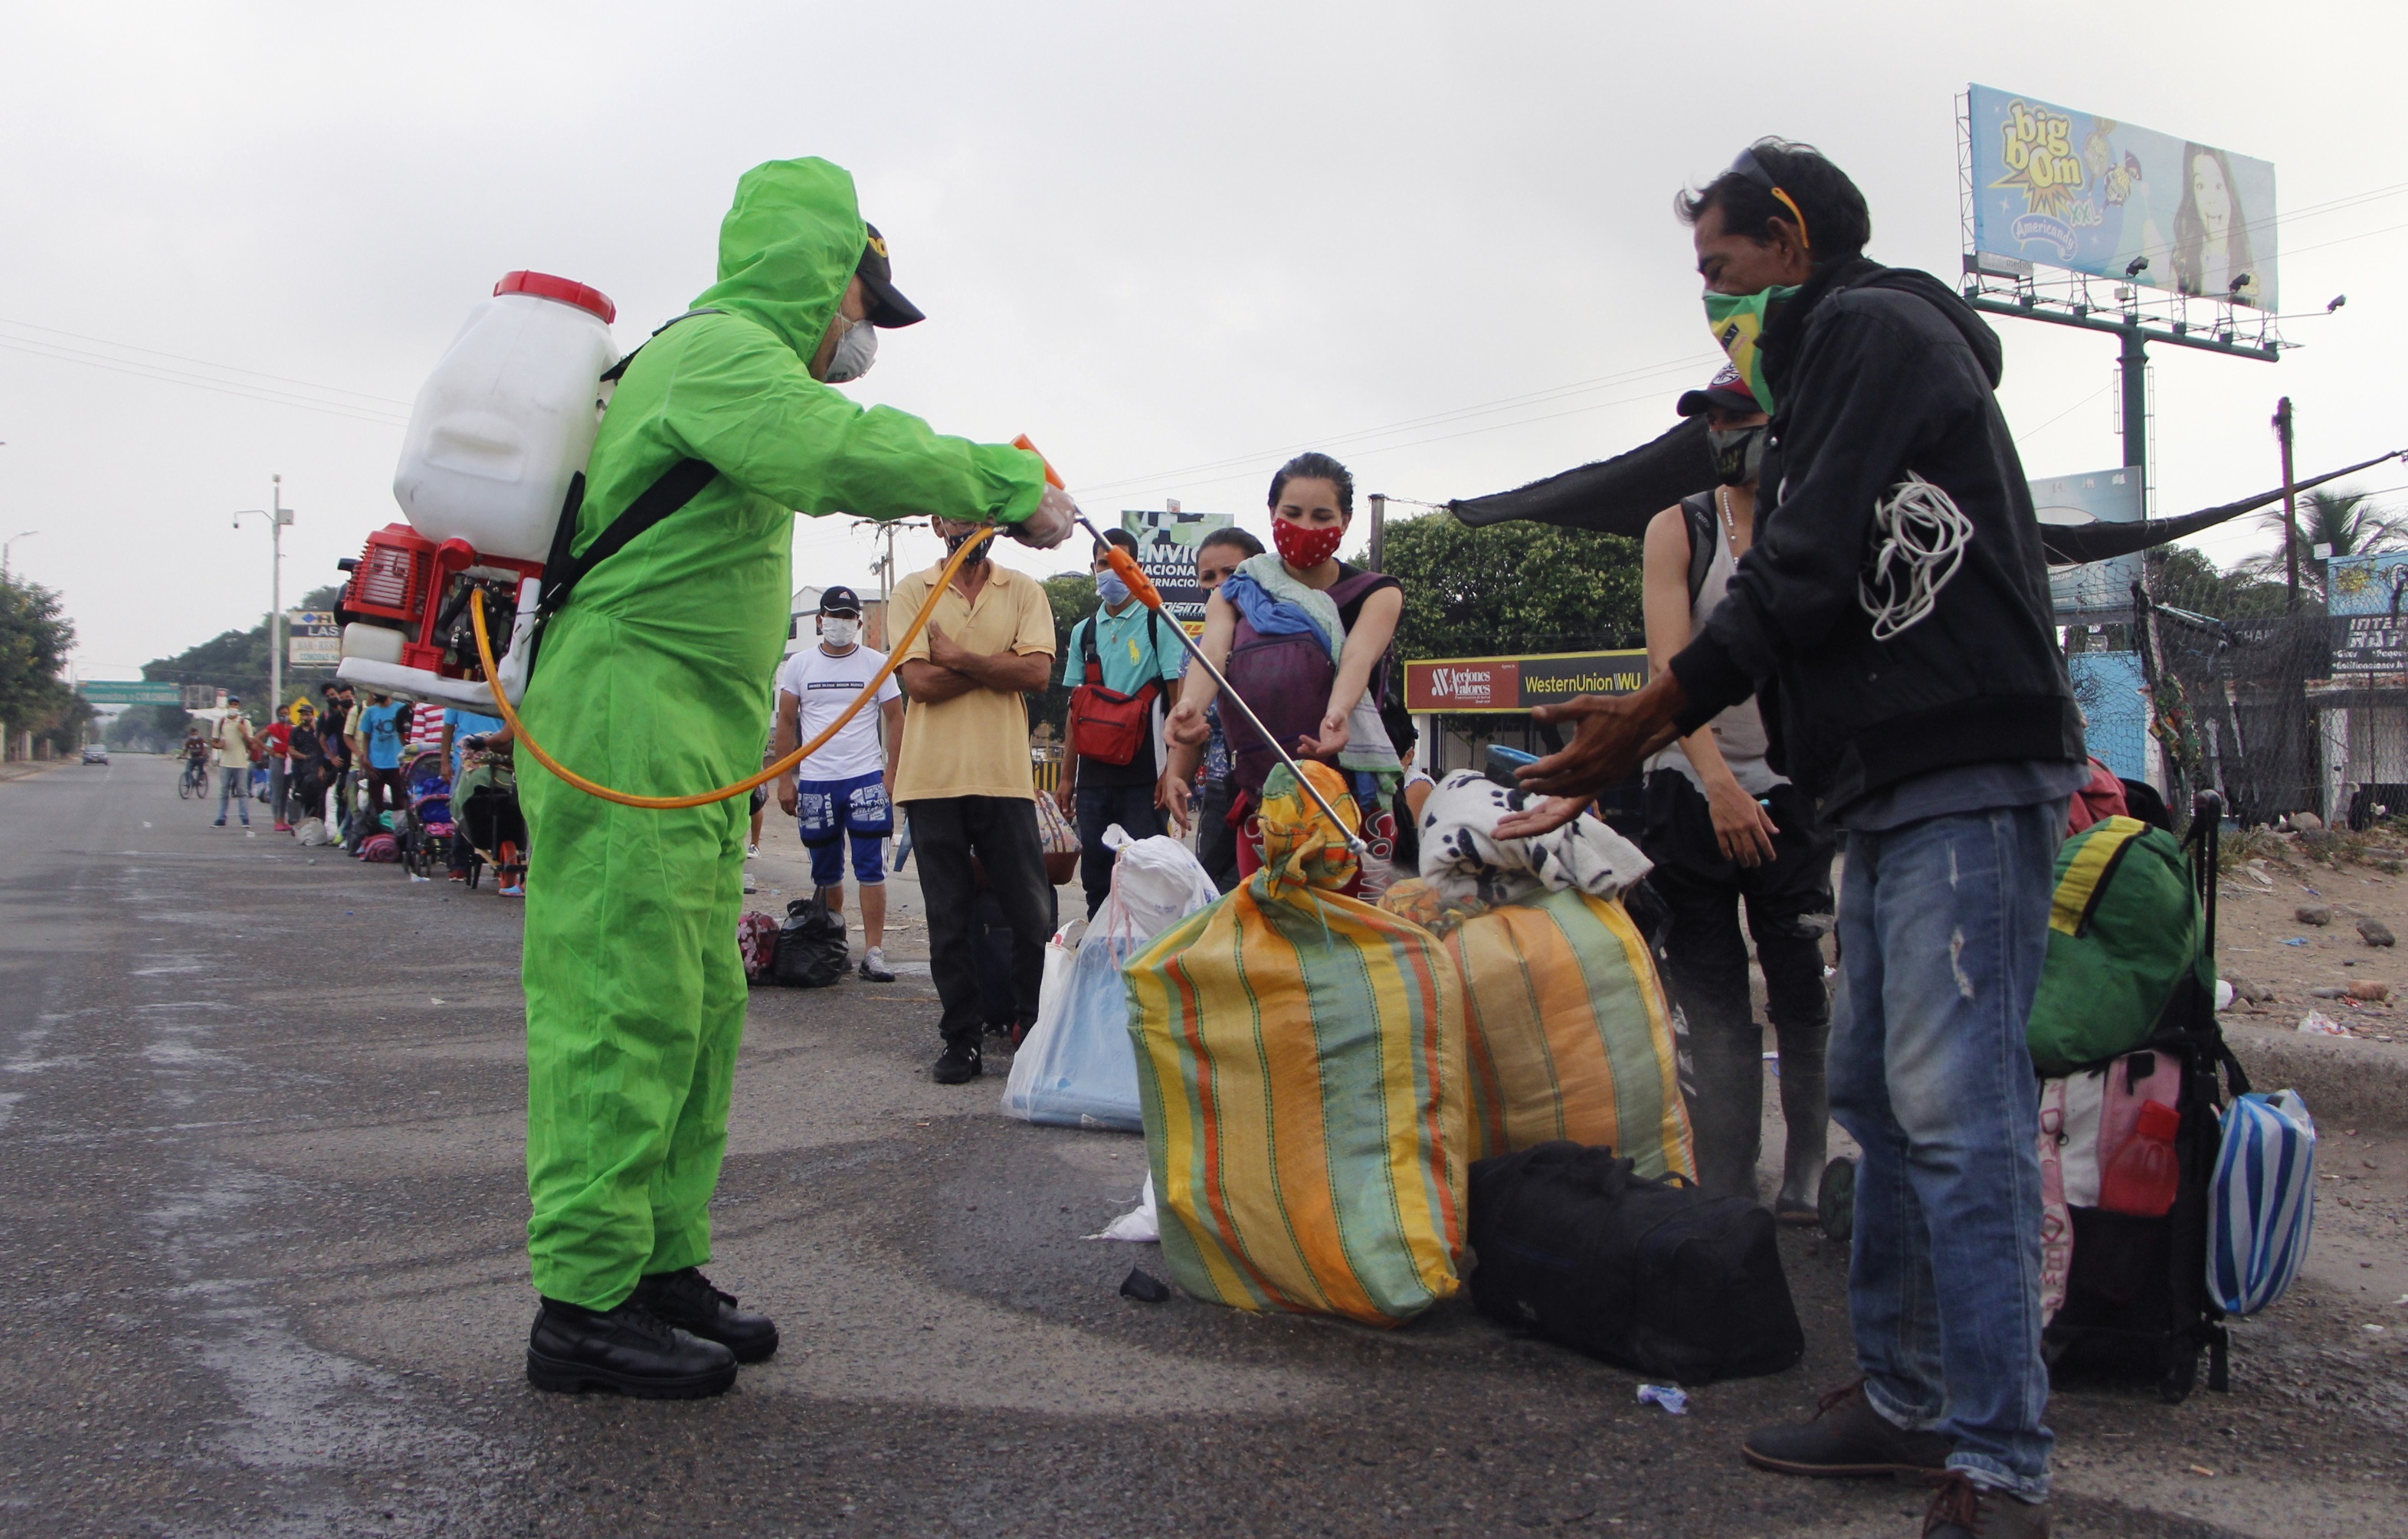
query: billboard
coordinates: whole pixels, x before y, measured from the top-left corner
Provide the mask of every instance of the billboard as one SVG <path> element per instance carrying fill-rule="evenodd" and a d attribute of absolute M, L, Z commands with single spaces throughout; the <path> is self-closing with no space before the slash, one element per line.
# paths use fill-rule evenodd
<path fill-rule="evenodd" d="M 2408 674 L 2408 550 L 2334 558 L 2328 563 L 2327 610 L 2331 634 L 2331 667 L 2334 674 Z"/>
<path fill-rule="evenodd" d="M 288 641 L 288 664 L 294 667 L 337 667 L 341 662 L 340 627 L 333 611 L 287 611 Z"/>
<path fill-rule="evenodd" d="M 2097 521 L 2121 523 L 2140 521 L 2144 516 L 2143 476 L 2139 469 L 2126 467 L 2031 481 L 2028 483 L 2038 520 L 2042 524 L 2076 525 Z M 2111 623 L 2129 620 L 2132 583 L 2141 577 L 2141 558 L 2138 553 L 2074 566 L 2052 568 L 2049 577 L 2053 606 L 2058 623 Z"/>
<path fill-rule="evenodd" d="M 1168 510 L 1124 510 L 1120 526 L 1137 539 L 1139 564 L 1163 596 L 1168 613 L 1196 634 L 1204 620 L 1207 593 L 1197 584 L 1195 564 L 1197 547 L 1213 532 L 1235 526 L 1236 516 Z"/>
<path fill-rule="evenodd" d="M 2136 259 L 2147 264 L 2130 281 L 2186 294 L 2235 301 L 2270 311 L 2277 307 L 2275 171 L 2268 162 L 1978 84 L 1969 90 L 1974 250 L 2123 281 Z"/>
<path fill-rule="evenodd" d="M 1619 695 L 1633 693 L 1644 687 L 1650 677 L 1647 655 L 1643 648 L 1527 656 L 1412 661 L 1405 663 L 1407 709 L 1416 713 L 1478 714 L 1526 712 L 1536 705 L 1564 702 L 1581 694 Z"/>

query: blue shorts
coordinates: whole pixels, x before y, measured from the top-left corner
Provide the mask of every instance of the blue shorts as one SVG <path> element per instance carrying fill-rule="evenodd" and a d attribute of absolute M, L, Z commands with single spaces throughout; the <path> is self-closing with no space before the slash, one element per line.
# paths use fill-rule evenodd
<path fill-rule="evenodd" d="M 827 781 L 798 781 L 797 821 L 800 839 L 810 853 L 813 884 L 822 889 L 840 885 L 844 873 L 844 844 L 849 836 L 855 881 L 864 886 L 884 882 L 882 841 L 894 831 L 893 812 L 881 774 L 873 773 L 845 779 Z"/>

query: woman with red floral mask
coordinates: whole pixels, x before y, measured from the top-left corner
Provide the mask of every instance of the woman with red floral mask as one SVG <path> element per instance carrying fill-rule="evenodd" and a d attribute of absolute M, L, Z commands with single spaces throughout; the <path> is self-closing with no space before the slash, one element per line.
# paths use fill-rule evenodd
<path fill-rule="evenodd" d="M 1209 601 L 1200 648 L 1291 754 L 1334 764 L 1350 775 L 1373 850 L 1365 886 L 1377 890 L 1395 834 L 1390 815 L 1403 770 L 1380 710 L 1390 689 L 1388 653 L 1402 608 L 1402 590 L 1397 579 L 1338 560 L 1353 514 L 1353 477 L 1338 461 L 1315 451 L 1293 459 L 1273 477 L 1268 500 L 1275 550 L 1244 561 Z M 1166 723 L 1170 748 L 1157 800 L 1182 828 L 1187 820 L 1187 788 L 1211 731 L 1203 714 L 1220 692 L 1213 677 L 1199 669 L 1188 672 L 1181 699 Z M 1239 798 L 1229 819 L 1243 828 L 1277 755 L 1240 712 L 1222 712 Z M 1240 840 L 1240 873 L 1250 876 L 1257 862 L 1250 839 Z"/>

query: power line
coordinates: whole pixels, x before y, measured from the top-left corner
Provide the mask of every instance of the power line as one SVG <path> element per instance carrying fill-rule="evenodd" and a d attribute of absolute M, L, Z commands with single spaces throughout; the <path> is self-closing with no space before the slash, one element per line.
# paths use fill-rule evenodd
<path fill-rule="evenodd" d="M 1190 481 L 1186 478 L 1234 465 L 1254 465 L 1308 449 L 1349 445 L 1410 430 L 1548 402 L 1592 391 L 1698 367 L 1713 354 L 1694 353 L 1687 356 L 1594 378 L 1454 408 L 1378 426 L 1315 437 L 1310 440 L 1133 477 L 1120 477 L 1079 488 L 1083 494 L 1097 496 L 1177 479 L 1188 484 L 1207 484 L 1238 477 L 1219 477 L 1211 481 Z M 1502 427 L 1550 419 L 1541 416 L 1490 426 Z M 1622 403 L 1604 403 L 1574 410 L 1587 410 Z M 1442 439 L 1414 439 L 1413 443 Z M 1382 452 L 1367 449 L 1359 453 Z"/>
<path fill-rule="evenodd" d="M 219 363 L 160 350 L 2 317 L 0 324 L 72 339 L 78 341 L 217 370 L 335 394 L 353 396 L 376 405 L 409 408 L 409 402 Z"/>
<path fill-rule="evenodd" d="M 219 393 L 398 428 L 406 423 L 406 416 L 342 402 L 316 400 L 265 387 L 249 387 L 238 381 L 222 380 L 128 360 L 118 360 L 35 339 L 11 337 L 0 334 L 0 349 Z"/>
<path fill-rule="evenodd" d="M 1357 461 L 1391 452 L 1541 422 L 1567 417 L 1641 403 L 1656 398 L 1651 393 L 1596 403 L 1558 412 L 1462 430 L 1456 433 L 1411 439 L 1404 442 L 1349 450 L 1348 459 Z M 1259 473 L 1254 468 L 1209 477 L 1180 477 L 1176 483 L 1182 488 L 1203 487 L 1253 478 Z M 1138 487 L 1168 483 L 1169 476 L 1150 480 L 1124 484 Z M 1417 506 L 1436 507 L 1443 504 L 1417 502 Z M 1395 496 L 1394 501 L 1413 503 L 1417 500 Z"/>
<path fill-rule="evenodd" d="M 2365 232 L 2278 253 L 2281 259 L 2286 260 L 2304 252 L 2408 229 L 2408 222 Z"/>
<path fill-rule="evenodd" d="M 2106 386 L 2102 387 L 2079 400 L 2038 426 L 2014 434 L 2018 440 L 2030 438 L 2055 425 L 2081 408 L 2118 387 L 2118 382 L 2112 381 Z"/>

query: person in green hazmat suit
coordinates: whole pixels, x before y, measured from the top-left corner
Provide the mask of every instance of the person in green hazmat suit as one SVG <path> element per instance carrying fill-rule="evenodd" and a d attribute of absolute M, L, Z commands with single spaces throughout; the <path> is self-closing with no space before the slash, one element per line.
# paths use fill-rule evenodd
<path fill-rule="evenodd" d="M 1077 512 L 1032 452 L 940 435 L 907 413 L 855 406 L 829 384 L 860 377 L 875 351 L 876 330 L 922 319 L 893 288 L 884 242 L 862 221 L 850 174 L 821 159 L 771 162 L 745 173 L 720 235 L 718 281 L 634 355 L 609 403 L 592 455 L 575 546 L 580 553 L 671 466 L 699 459 L 716 472 L 689 502 L 590 568 L 549 625 L 520 714 L 530 734 L 567 768 L 613 790 L 676 796 L 722 787 L 759 769 L 787 624 L 793 513 L 996 520 L 1031 546 L 1059 544 Z M 527 758 L 519 788 L 531 843 L 523 969 L 528 1027 L 530 1258 L 541 1305 L 529 1340 L 528 1376 L 538 1388 L 679 1397 L 716 1394 L 777 1347 L 775 1325 L 709 1284 L 710 1204 L 719 1176 L 747 989 L 737 946 L 748 806 L 741 797 L 681 810 L 634 809 L 585 794 Z"/>

